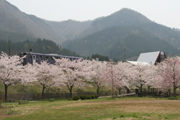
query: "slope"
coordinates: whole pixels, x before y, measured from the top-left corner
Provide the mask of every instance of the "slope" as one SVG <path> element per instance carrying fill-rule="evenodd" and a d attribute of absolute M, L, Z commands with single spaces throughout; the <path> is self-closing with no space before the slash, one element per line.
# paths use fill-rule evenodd
<path fill-rule="evenodd" d="M 109 27 L 118 26 L 140 26 L 145 29 L 152 33 L 157 37 L 168 42 L 172 45 L 180 49 L 180 32 L 176 30 L 170 28 L 163 25 L 158 24 L 152 21 L 143 15 L 142 14 L 130 9 L 124 8 L 108 16 L 99 18 L 94 20 L 89 28 L 88 28 L 81 33 L 76 39 L 79 39 L 91 34 L 102 30 Z"/>
<path fill-rule="evenodd" d="M 96 19 L 92 22 L 91 26 L 82 32 L 77 38 L 81 38 L 96 32 L 102 30 L 102 29 L 114 26 L 132 26 L 137 25 L 135 26 L 143 25 L 148 23 L 152 23 L 152 21 L 147 18 L 143 15 L 135 11 L 130 9 L 125 8 L 123 9 L 122 9 L 110 15 L 105 17 L 101 17 Z"/>
<path fill-rule="evenodd" d="M 55 31 L 47 24 L 42 19 L 38 18 L 37 17 L 32 15 L 28 15 L 22 12 L 16 7 L 12 5 L 6 1 L 4 0 L 0 0 L 0 30 L 3 31 L 17 33 L 22 33 L 30 36 L 49 39 L 53 40 L 59 43 L 65 40 L 62 36 Z"/>
<path fill-rule="evenodd" d="M 96 53 L 109 56 L 111 58 L 117 58 L 122 60 L 124 55 L 124 48 L 126 48 L 126 57 L 129 58 L 136 56 L 138 56 L 141 52 L 152 51 L 160 50 L 164 51 L 168 54 L 170 54 L 175 55 L 180 53 L 180 51 L 179 50 L 175 48 L 167 42 L 160 39 L 151 32 L 142 27 L 136 26 L 116 26 L 114 27 L 110 27 L 90 35 L 83 38 L 79 40 L 72 41 L 68 41 L 63 44 L 64 46 L 65 47 L 74 51 L 83 56 L 89 56 L 92 54 L 96 54 Z"/>
<path fill-rule="evenodd" d="M 30 47 L 31 48 L 33 52 L 39 53 L 50 54 L 55 53 L 53 54 L 58 54 L 70 56 L 80 56 L 74 52 L 67 49 L 61 47 L 54 42 L 50 40 L 44 39 L 37 39 L 33 41 L 26 40 L 26 41 L 11 42 L 10 43 L 10 54 L 12 55 L 19 54 L 21 52 L 29 52 Z M 0 40 L 0 52 L 2 52 L 2 51 L 6 53 L 9 53 L 9 45 L 8 41 L 6 41 Z"/>
<path fill-rule="evenodd" d="M 54 31 L 55 31 L 59 34 L 65 37 L 67 39 L 65 40 L 69 40 L 73 39 L 83 31 L 88 28 L 89 28 L 92 22 L 93 21 L 85 21 L 83 22 L 71 20 L 67 20 L 67 21 L 58 22 L 50 21 L 45 21 L 48 25 L 52 27 Z"/>

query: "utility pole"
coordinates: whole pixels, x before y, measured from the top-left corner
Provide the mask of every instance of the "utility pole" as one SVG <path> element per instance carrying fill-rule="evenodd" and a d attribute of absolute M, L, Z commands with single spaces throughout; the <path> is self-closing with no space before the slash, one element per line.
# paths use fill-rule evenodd
<path fill-rule="evenodd" d="M 124 62 L 126 62 L 126 48 L 124 48 Z"/>
<path fill-rule="evenodd" d="M 30 47 L 30 42 L 29 44 L 29 62 L 32 62 L 32 49 Z"/>
<path fill-rule="evenodd" d="M 110 65 L 111 63 L 111 69 L 112 81 L 112 97 L 113 99 L 113 94 L 114 90 L 113 87 L 114 83 L 113 74 L 113 62 L 112 59 Z"/>

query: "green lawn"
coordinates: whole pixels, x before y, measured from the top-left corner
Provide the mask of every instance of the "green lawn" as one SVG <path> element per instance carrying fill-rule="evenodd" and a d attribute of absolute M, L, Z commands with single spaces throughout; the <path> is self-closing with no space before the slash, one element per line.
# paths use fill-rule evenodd
<path fill-rule="evenodd" d="M 127 120 L 139 120 L 143 119 L 144 120 L 173 119 L 177 120 L 180 119 L 180 100 L 168 100 L 164 99 L 146 98 L 130 97 L 126 97 L 128 98 L 114 98 L 116 99 L 108 98 L 97 99 L 91 100 L 87 100 L 69 101 L 66 99 L 55 99 L 57 100 L 51 102 L 47 100 L 30 102 L 27 104 L 23 104 L 19 105 L 16 103 L 3 103 L 4 108 L 0 108 L 0 119 L 5 120 L 55 120 L 53 119 L 62 120 L 96 120 L 100 119 L 105 120 L 118 120 L 122 119 Z"/>

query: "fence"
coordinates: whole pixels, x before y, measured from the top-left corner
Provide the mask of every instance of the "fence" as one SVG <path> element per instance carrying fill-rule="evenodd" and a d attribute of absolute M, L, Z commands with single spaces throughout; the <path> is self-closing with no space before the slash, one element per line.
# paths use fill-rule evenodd
<path fill-rule="evenodd" d="M 140 96 L 158 96 L 159 94 L 158 95 L 159 89 L 157 88 L 148 88 L 150 89 L 143 88 L 142 90 L 142 94 L 139 89 L 136 89 L 134 90 L 137 95 Z"/>
<path fill-rule="evenodd" d="M 42 94 L 40 93 L 16 93 L 12 94 L 8 94 L 7 97 L 8 100 L 37 100 L 42 99 Z M 127 90 L 116 91 L 116 92 L 114 91 L 113 95 L 117 95 L 129 93 L 135 93 L 139 96 L 157 96 L 158 94 L 158 89 L 156 88 L 152 88 L 150 89 L 143 89 L 142 93 L 142 95 L 138 89 L 131 90 L 131 91 L 127 89 Z M 56 98 L 69 98 L 70 96 L 70 94 L 68 93 L 44 93 L 44 97 L 45 99 Z M 72 93 L 72 96 L 80 95 L 84 94 L 82 95 L 96 95 L 96 93 L 86 92 L 84 93 Z M 98 94 L 101 96 L 107 96 L 112 95 L 111 91 L 107 91 L 109 92 L 105 92 Z M 2 100 L 6 99 L 4 98 L 4 94 L 0 94 L 0 99 L 4 99 Z"/>
<path fill-rule="evenodd" d="M 16 93 L 12 94 L 8 94 L 7 97 L 8 100 L 37 100 L 42 99 L 42 94 L 40 93 Z M 68 98 L 70 97 L 70 93 L 44 93 L 44 97 L 45 99 L 56 98 Z M 73 93 L 72 96 L 80 95 L 84 94 L 82 95 L 94 95 L 97 93 Z M 104 93 L 100 93 L 100 96 L 107 96 L 111 94 L 112 93 L 106 92 Z M 0 94 L 0 99 L 3 99 L 4 101 L 5 97 L 4 94 Z"/>

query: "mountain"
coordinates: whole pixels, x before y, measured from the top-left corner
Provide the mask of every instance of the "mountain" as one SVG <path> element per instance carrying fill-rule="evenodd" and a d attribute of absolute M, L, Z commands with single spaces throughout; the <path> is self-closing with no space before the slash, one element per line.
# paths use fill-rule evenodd
<path fill-rule="evenodd" d="M 151 20 L 150 20 L 143 15 L 139 13 L 137 13 L 137 12 L 130 9 L 125 8 L 123 9 L 122 9 L 108 16 L 95 19 L 92 23 L 90 27 L 81 33 L 78 37 L 79 38 L 81 38 L 88 35 L 96 32 L 105 28 L 111 27 L 114 26 L 130 26 L 139 25 L 143 25 L 147 23 L 151 23 Z"/>
<path fill-rule="evenodd" d="M 158 24 L 152 21 L 142 14 L 130 9 L 125 8 L 118 11 L 110 15 L 105 17 L 101 17 L 94 20 L 86 21 L 82 22 L 78 21 L 70 20 L 60 22 L 48 21 L 37 17 L 33 15 L 29 15 L 21 11 L 16 7 L 12 5 L 5 0 L 0 0 L 0 41 L 11 40 L 11 42 L 25 41 L 28 40 L 34 41 L 38 38 L 44 39 L 43 38 L 51 40 L 59 44 L 63 43 L 64 47 L 73 50 L 81 55 L 86 56 L 91 56 L 91 54 L 96 54 L 96 53 L 107 56 L 111 58 L 117 58 L 122 59 L 122 57 L 126 48 L 126 57 L 130 58 L 138 56 L 140 52 L 159 50 L 165 51 L 167 54 L 176 55 L 180 53 L 178 49 L 180 49 L 180 31 L 177 29 L 172 29 L 163 25 Z"/>
<path fill-rule="evenodd" d="M 99 31 L 109 27 L 116 26 L 140 26 L 145 28 L 150 32 L 151 32 L 161 39 L 166 41 L 173 45 L 179 49 L 180 49 L 180 31 L 172 29 L 163 25 L 158 24 L 152 21 L 143 15 L 135 11 L 130 9 L 125 8 L 108 16 L 104 17 L 102 17 L 93 21 L 90 27 L 85 30 L 78 36 L 77 35 L 77 39 L 79 39 L 91 34 Z"/>
<path fill-rule="evenodd" d="M 6 32 L 6 36 L 10 36 L 8 37 L 0 37 L 0 39 L 8 40 L 9 39 L 14 40 L 12 41 L 21 41 L 21 39 L 19 40 L 19 37 L 12 37 L 11 33 L 12 34 L 17 34 L 14 36 L 18 36 L 18 34 L 21 34 L 22 36 L 26 36 L 24 40 L 29 39 L 31 40 L 35 38 L 44 38 L 52 40 L 59 44 L 66 40 L 73 39 L 81 33 L 81 32 L 90 27 L 92 21 L 86 21 L 82 22 L 78 21 L 70 20 L 60 22 L 48 21 L 37 17 L 33 15 L 29 15 L 20 11 L 18 8 L 12 5 L 8 2 L 4 0 L 0 0 L 0 33 Z"/>
<path fill-rule="evenodd" d="M 22 34 L 36 38 L 43 38 L 50 39 L 57 42 L 57 43 L 62 42 L 66 39 L 65 38 L 52 29 L 44 20 L 37 17 L 33 15 L 28 15 L 22 12 L 16 7 L 12 5 L 6 1 L 4 0 L 0 0 L 0 31 L 4 32 L 8 32 L 14 34 Z M 9 39 L 11 39 L 10 37 Z"/>
<path fill-rule="evenodd" d="M 50 21 L 46 21 L 47 24 L 53 28 L 53 30 L 58 32 L 58 34 L 60 34 L 65 37 L 66 40 L 69 40 L 74 39 L 83 31 L 91 26 L 92 22 L 93 21 L 85 21 L 83 22 L 71 20 L 67 20 L 67 21 L 58 22 Z"/>
<path fill-rule="evenodd" d="M 90 56 L 97 53 L 97 54 L 106 55 L 112 58 L 117 58 L 122 60 L 124 57 L 124 53 L 127 58 L 136 58 L 142 52 L 155 51 L 159 50 L 164 51 L 169 55 L 178 55 L 180 52 L 178 49 L 180 49 L 180 31 L 172 29 L 163 25 L 158 24 L 152 21 L 143 15 L 133 10 L 125 8 L 112 14 L 108 16 L 96 19 L 92 22 L 91 26 L 82 32 L 76 39 L 69 41 L 65 41 L 63 44 L 64 47 L 72 50 L 78 53 L 83 56 Z"/>
<path fill-rule="evenodd" d="M 78 40 L 64 42 L 63 46 L 66 48 L 70 49 L 83 56 L 90 56 L 93 54 L 98 53 L 96 54 L 106 55 L 113 59 L 116 58 L 122 60 L 124 59 L 124 49 L 126 49 L 126 58 L 130 58 L 135 57 L 137 58 L 141 52 L 156 51 L 164 51 L 168 55 L 176 55 L 180 53 L 180 51 L 166 41 L 162 40 L 153 33 L 146 29 L 146 28 L 138 26 L 114 26 L 116 27 L 111 27 L 104 29 L 100 31 L 87 36 Z"/>

